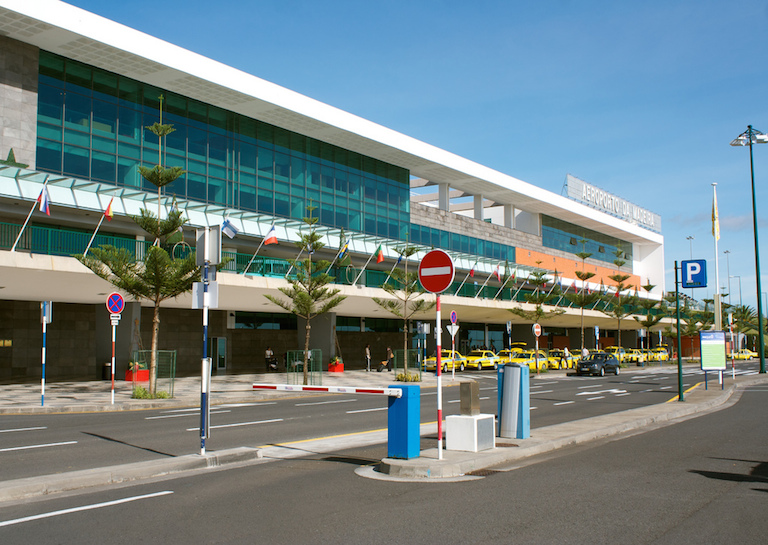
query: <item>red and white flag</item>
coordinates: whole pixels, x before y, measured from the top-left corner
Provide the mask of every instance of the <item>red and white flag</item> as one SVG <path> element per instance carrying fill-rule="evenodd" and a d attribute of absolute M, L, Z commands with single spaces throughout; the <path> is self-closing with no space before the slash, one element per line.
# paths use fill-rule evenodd
<path fill-rule="evenodd" d="M 50 201 L 46 185 L 44 186 L 37 200 L 39 203 L 39 210 L 49 216 L 50 216 Z"/>
<path fill-rule="evenodd" d="M 276 235 L 276 233 L 275 226 L 273 225 L 265 237 L 264 242 L 262 242 L 266 245 L 273 244 L 277 244 L 278 242 Z"/>
<path fill-rule="evenodd" d="M 111 221 L 111 220 L 113 216 L 112 204 L 114 199 L 114 196 L 110 201 L 107 207 L 104 212 L 104 216 L 106 217 L 107 221 Z"/>

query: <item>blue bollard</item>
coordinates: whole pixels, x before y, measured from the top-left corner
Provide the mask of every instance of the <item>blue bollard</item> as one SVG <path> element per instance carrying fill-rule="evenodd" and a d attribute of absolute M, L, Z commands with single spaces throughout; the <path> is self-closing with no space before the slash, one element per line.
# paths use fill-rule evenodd
<path fill-rule="evenodd" d="M 526 439 L 530 437 L 530 400 L 529 369 L 527 365 L 506 364 L 503 369 L 499 368 L 498 381 L 498 423 L 497 432 L 499 437 L 506 437 L 520 439 Z"/>
<path fill-rule="evenodd" d="M 389 397 L 388 402 L 388 458 L 410 459 L 419 457 L 420 453 L 420 385 L 412 385 L 398 384 L 389 386 L 389 388 L 401 389 L 403 393 L 401 398 Z"/>

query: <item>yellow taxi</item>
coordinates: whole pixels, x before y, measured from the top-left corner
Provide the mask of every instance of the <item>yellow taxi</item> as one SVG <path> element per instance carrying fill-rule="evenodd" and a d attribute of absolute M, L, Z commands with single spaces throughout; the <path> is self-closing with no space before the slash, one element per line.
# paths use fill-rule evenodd
<path fill-rule="evenodd" d="M 516 342 L 511 344 L 510 348 L 500 350 L 497 355 L 499 359 L 498 361 L 499 365 L 510 363 L 512 359 L 518 357 L 519 353 L 525 351 L 527 346 L 525 342 Z"/>
<path fill-rule="evenodd" d="M 452 350 L 441 350 L 441 367 L 442 373 L 455 368 L 462 372 L 465 369 L 466 363 L 466 358 L 456 351 Z M 432 356 L 424 361 L 425 369 L 428 371 L 436 371 L 436 356 Z"/>
<path fill-rule="evenodd" d="M 745 348 L 731 353 L 730 357 L 735 360 L 747 360 L 759 357 L 758 356 L 758 353 L 752 351 Z"/>
<path fill-rule="evenodd" d="M 570 352 L 568 356 L 566 356 L 564 350 L 560 349 L 553 349 L 549 351 L 548 365 L 550 369 L 569 369 L 574 367 L 579 358 Z"/>
<path fill-rule="evenodd" d="M 609 346 L 605 348 L 605 352 L 614 356 L 615 356 L 619 363 L 623 363 L 625 359 L 627 354 L 624 348 L 617 346 Z"/>
<path fill-rule="evenodd" d="M 474 350 L 466 356 L 466 367 L 481 370 L 484 368 L 489 368 L 498 369 L 499 357 L 493 352 L 489 350 Z"/>
<path fill-rule="evenodd" d="M 516 357 L 512 358 L 511 363 L 522 365 L 528 365 L 529 369 L 536 372 L 536 350 L 526 350 L 518 353 Z M 543 350 L 538 350 L 538 370 L 545 370 L 549 368 L 549 361 L 547 355 Z"/>
<path fill-rule="evenodd" d="M 625 361 L 637 364 L 638 366 L 644 364 L 646 361 L 646 356 L 645 352 L 641 349 L 629 349 L 625 357 Z"/>
<path fill-rule="evenodd" d="M 653 349 L 652 350 L 655 356 L 655 361 L 663 362 L 664 361 L 669 361 L 669 354 L 665 346 L 660 346 Z"/>

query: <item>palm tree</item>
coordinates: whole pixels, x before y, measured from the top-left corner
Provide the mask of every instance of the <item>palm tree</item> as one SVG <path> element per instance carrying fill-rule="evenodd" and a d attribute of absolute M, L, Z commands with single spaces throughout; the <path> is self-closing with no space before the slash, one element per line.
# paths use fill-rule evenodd
<path fill-rule="evenodd" d="M 576 254 L 582 261 L 582 269 L 575 271 L 576 276 L 582 283 L 582 287 L 577 294 L 565 294 L 565 298 L 581 310 L 580 326 L 581 338 L 581 351 L 583 352 L 585 346 L 584 323 L 584 309 L 592 305 L 599 300 L 600 296 L 599 292 L 591 292 L 586 285 L 589 279 L 595 276 L 595 272 L 586 271 L 585 260 L 593 254 L 585 251 L 586 239 L 581 239 L 582 251 Z"/>
<path fill-rule="evenodd" d="M 621 267 L 627 263 L 623 258 L 624 253 L 620 246 L 613 252 L 616 258 L 613 262 L 617 268 L 616 274 L 610 275 L 608 278 L 616 283 L 616 294 L 604 296 L 605 308 L 600 311 L 607 315 L 616 318 L 617 322 L 617 345 L 622 347 L 621 338 L 621 319 L 631 314 L 637 298 L 631 295 L 622 295 L 622 292 L 631 287 L 625 283 L 632 275 L 621 273 Z"/>

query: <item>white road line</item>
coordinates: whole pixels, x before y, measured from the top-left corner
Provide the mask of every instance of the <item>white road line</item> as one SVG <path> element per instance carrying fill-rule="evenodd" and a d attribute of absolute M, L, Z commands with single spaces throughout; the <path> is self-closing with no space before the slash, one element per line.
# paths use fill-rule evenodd
<path fill-rule="evenodd" d="M 66 441 L 68 442 L 63 442 L 44 444 L 32 445 L 16 447 L 6 448 L 0 449 L 0 452 L 7 452 L 23 450 L 41 448 L 56 446 L 68 445 L 77 443 L 77 441 Z"/>
<path fill-rule="evenodd" d="M 596 386 L 594 385 L 588 385 L 586 386 L 582 386 L 576 388 L 578 389 L 582 389 L 593 388 Z"/>
<path fill-rule="evenodd" d="M 647 389 L 640 392 L 641 393 L 645 393 L 653 391 L 653 389 Z"/>
<path fill-rule="evenodd" d="M 674 387 L 671 386 L 663 386 L 665 387 L 660 387 L 660 390 L 670 389 Z"/>
<path fill-rule="evenodd" d="M 31 427 L 29 428 L 24 428 L 10 429 L 0 430 L 0 433 L 17 432 L 23 431 L 27 431 L 42 430 L 47 429 L 47 427 Z"/>
<path fill-rule="evenodd" d="M 459 400 L 448 400 L 447 403 L 458 403 L 461 401 Z"/>
<path fill-rule="evenodd" d="M 346 414 L 351 414 L 362 413 L 378 411 L 383 411 L 388 409 L 388 407 L 382 407 L 380 408 L 365 409 L 359 410 L 346 411 Z"/>
<path fill-rule="evenodd" d="M 547 393 L 551 393 L 554 391 L 552 390 L 541 390 L 543 391 L 530 392 L 530 394 L 538 394 Z"/>
<path fill-rule="evenodd" d="M 530 407 L 530 410 L 535 410 L 539 407 Z"/>
<path fill-rule="evenodd" d="M 30 516 L 12 520 L 0 521 L 0 527 L 9 526 L 26 522 L 67 514 L 117 505 L 134 501 L 167 495 L 174 493 L 171 491 L 163 491 L 144 495 L 125 498 L 101 503 L 82 506 Z"/>
<path fill-rule="evenodd" d="M 606 397 L 604 396 L 595 396 L 597 397 L 588 398 L 587 401 L 589 401 L 603 399 Z"/>
<path fill-rule="evenodd" d="M 631 393 L 619 393 L 621 394 L 616 394 L 615 397 L 618 397 L 631 395 Z"/>
<path fill-rule="evenodd" d="M 554 406 L 566 405 L 570 404 L 574 404 L 576 402 L 574 401 L 565 401 L 567 402 L 562 402 L 554 403 Z"/>
<path fill-rule="evenodd" d="M 488 400 L 491 398 L 489 397 L 480 397 L 479 400 Z"/>
<path fill-rule="evenodd" d="M 497 386 L 493 386 L 495 387 L 489 387 L 479 388 L 479 390 L 496 390 L 497 388 Z"/>
<path fill-rule="evenodd" d="M 335 404 L 352 402 L 356 402 L 358 399 L 344 399 L 342 400 L 327 401 L 319 402 L 303 403 L 295 404 L 296 407 L 305 406 L 310 406 L 330 404 Z"/>
<path fill-rule="evenodd" d="M 175 418 L 182 417 L 199 416 L 199 408 L 197 412 L 198 413 L 176 414 L 164 415 L 149 417 L 145 417 L 145 420 L 160 419 Z M 226 410 L 224 411 L 211 411 L 210 413 L 211 415 L 218 414 L 229 413 L 232 411 Z"/>
<path fill-rule="evenodd" d="M 271 419 L 269 420 L 257 421 L 236 423 L 232 424 L 223 425 L 209 426 L 209 429 L 215 429 L 235 427 L 254 425 L 269 423 L 282 422 L 284 419 Z M 189 428 L 185 431 L 198 431 L 201 429 L 198 427 L 196 428 Z"/>
<path fill-rule="evenodd" d="M 545 385 L 558 384 L 558 381 L 550 381 L 548 382 L 538 382 L 537 384 L 541 386 Z"/>
<path fill-rule="evenodd" d="M 254 406 L 273 405 L 277 404 L 277 402 L 251 402 L 247 403 L 240 403 L 224 404 L 216 406 L 222 408 L 233 408 L 250 407 Z"/>

